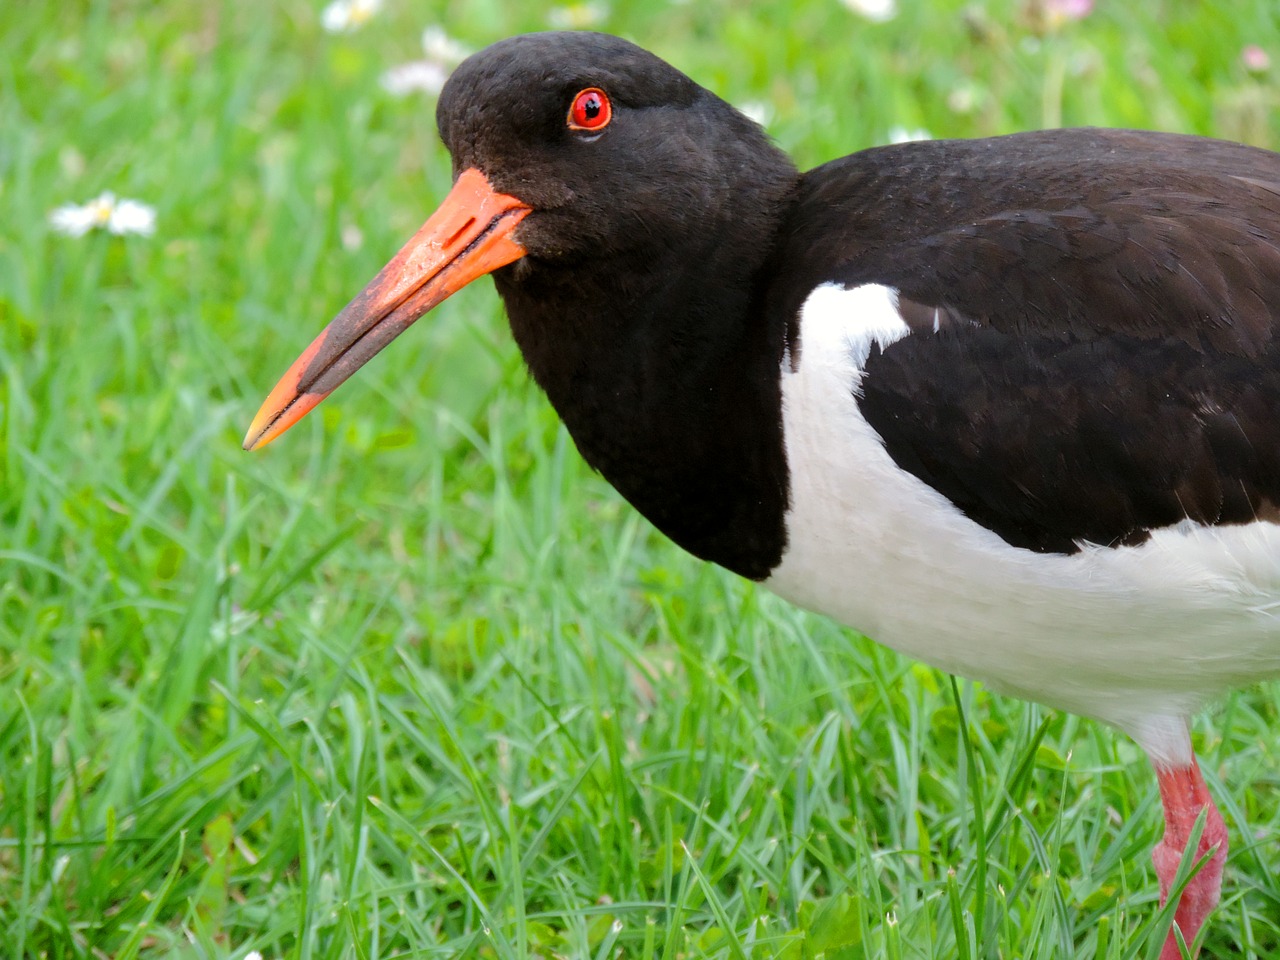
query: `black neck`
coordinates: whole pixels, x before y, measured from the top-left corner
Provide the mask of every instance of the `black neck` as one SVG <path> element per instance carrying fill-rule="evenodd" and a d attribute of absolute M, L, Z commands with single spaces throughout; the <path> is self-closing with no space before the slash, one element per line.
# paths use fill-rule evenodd
<path fill-rule="evenodd" d="M 561 416 L 585 459 L 666 535 L 693 554 L 755 579 L 765 578 L 783 555 L 788 482 L 781 421 L 780 380 L 785 324 L 765 315 L 762 276 L 793 189 L 794 175 L 787 170 L 726 210 L 725 216 L 684 234 L 677 248 L 649 249 L 581 265 L 571 273 L 535 263 L 494 275 L 517 342 L 534 377 Z"/>

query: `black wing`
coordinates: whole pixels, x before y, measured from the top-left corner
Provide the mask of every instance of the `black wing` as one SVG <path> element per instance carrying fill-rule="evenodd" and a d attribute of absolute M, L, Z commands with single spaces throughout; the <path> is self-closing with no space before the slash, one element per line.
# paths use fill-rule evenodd
<path fill-rule="evenodd" d="M 895 287 L 913 334 L 868 357 L 859 406 L 896 461 L 1012 544 L 1042 551 L 1073 552 L 1080 540 L 1110 545 L 1140 542 L 1152 529 L 1180 522 L 1240 523 L 1277 515 L 1280 493 L 1280 198 L 1280 155 L 1219 141 L 1125 131 L 1051 131 L 990 140 L 916 144 L 861 153 L 805 175 L 800 216 L 786 248 L 813 282 L 880 283 Z M 833 260 L 805 236 L 815 217 L 856 251 Z"/>

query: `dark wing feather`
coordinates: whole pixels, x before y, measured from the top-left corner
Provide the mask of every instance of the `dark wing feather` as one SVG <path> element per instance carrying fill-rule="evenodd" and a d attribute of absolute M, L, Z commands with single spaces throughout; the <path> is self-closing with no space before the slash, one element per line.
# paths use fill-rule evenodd
<path fill-rule="evenodd" d="M 1189 518 L 1204 523 L 1239 523 L 1274 514 L 1280 499 L 1280 458 L 1276 414 L 1280 409 L 1280 353 L 1274 347 L 1252 357 L 1198 350 L 1175 339 L 1152 340 L 1117 334 L 1086 340 L 1064 340 L 1035 334 L 1013 335 L 990 327 L 905 338 L 868 359 L 858 404 L 897 464 L 939 490 L 970 516 L 1015 545 L 1043 551 L 1072 552 L 1080 540 L 1111 545 L 1139 543 L 1151 530 Z"/>
<path fill-rule="evenodd" d="M 1280 500 L 1280 355 L 1275 331 L 1280 314 L 1280 155 L 1238 145 L 1162 134 L 1083 130 L 886 148 L 855 155 L 807 174 L 786 249 L 787 268 L 811 282 L 880 283 L 896 288 L 913 334 L 868 358 L 858 403 L 894 460 L 1014 545 L 1045 551 L 1072 552 L 1080 540 L 1108 544 L 1139 543 L 1152 529 L 1180 522 L 1237 523 L 1274 515 Z M 773 305 L 793 317 L 800 304 L 778 301 Z M 792 329 L 792 356 L 805 348 Z"/>

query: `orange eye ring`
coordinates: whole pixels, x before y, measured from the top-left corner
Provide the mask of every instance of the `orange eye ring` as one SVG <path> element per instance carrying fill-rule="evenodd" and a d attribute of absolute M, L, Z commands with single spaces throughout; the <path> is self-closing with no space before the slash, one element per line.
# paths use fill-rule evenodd
<path fill-rule="evenodd" d="M 603 90 L 594 87 L 581 90 L 572 100 L 567 119 L 567 124 L 570 129 L 583 132 L 598 132 L 610 123 L 612 116 L 612 108 L 610 100 Z"/>

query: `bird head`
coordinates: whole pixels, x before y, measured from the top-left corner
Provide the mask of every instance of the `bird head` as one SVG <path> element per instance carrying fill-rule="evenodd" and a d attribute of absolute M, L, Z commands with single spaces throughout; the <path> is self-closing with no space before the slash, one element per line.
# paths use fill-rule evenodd
<path fill-rule="evenodd" d="M 527 34 L 497 43 L 463 61 L 443 89 L 436 114 L 440 135 L 454 162 L 455 186 L 425 224 L 302 353 L 268 396 L 245 436 L 245 449 L 255 449 L 277 438 L 424 313 L 476 278 L 498 271 L 504 285 L 542 276 L 575 283 L 607 277 L 618 263 L 643 264 L 696 234 L 705 245 L 723 222 L 751 219 L 751 205 L 737 202 L 742 187 L 760 167 L 790 166 L 756 124 L 656 56 L 620 38 L 593 32 Z"/>

